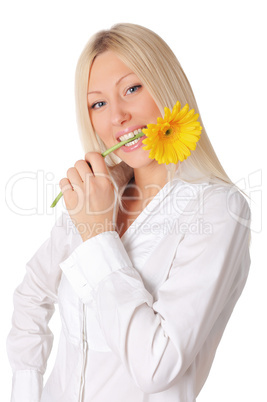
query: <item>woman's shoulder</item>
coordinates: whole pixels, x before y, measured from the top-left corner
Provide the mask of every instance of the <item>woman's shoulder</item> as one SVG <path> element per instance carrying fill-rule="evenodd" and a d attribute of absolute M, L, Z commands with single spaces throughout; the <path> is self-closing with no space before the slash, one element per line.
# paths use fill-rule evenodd
<path fill-rule="evenodd" d="M 188 210 L 195 214 L 201 213 L 203 216 L 214 215 L 223 217 L 225 219 L 234 219 L 239 222 L 248 225 L 250 221 L 250 208 L 246 197 L 238 187 L 233 184 L 230 184 L 222 182 L 215 182 L 205 181 L 198 183 L 193 183 L 177 180 L 174 186 L 173 194 L 177 202 L 187 202 L 187 210 Z"/>
<path fill-rule="evenodd" d="M 245 195 L 237 186 L 233 184 L 223 183 L 217 182 L 219 183 L 210 183 L 204 186 L 203 187 L 203 199 L 208 206 L 219 209 L 223 209 L 227 211 L 231 214 L 240 214 L 243 210 L 248 214 L 250 211 L 249 205 Z"/>

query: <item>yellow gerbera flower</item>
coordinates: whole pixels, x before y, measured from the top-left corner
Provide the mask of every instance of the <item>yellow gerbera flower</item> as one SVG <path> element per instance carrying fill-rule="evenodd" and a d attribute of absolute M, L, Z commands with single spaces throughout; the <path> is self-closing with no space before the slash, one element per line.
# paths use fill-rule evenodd
<path fill-rule="evenodd" d="M 148 124 L 146 129 L 142 130 L 147 138 L 143 139 L 143 144 L 145 144 L 144 150 L 150 150 L 149 158 L 157 160 L 159 164 L 163 163 L 167 164 L 185 160 L 190 154 L 190 150 L 195 150 L 196 144 L 200 137 L 202 128 L 197 120 L 200 114 L 195 114 L 193 109 L 189 111 L 189 107 L 187 103 L 181 110 L 181 103 L 178 101 L 171 112 L 169 108 L 165 107 L 164 110 L 165 113 L 164 118 L 157 118 L 157 124 Z"/>

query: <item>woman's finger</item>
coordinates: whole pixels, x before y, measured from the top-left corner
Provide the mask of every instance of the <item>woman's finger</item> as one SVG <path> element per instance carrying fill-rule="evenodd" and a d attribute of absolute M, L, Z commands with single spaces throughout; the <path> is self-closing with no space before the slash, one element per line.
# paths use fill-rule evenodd
<path fill-rule="evenodd" d="M 73 192 L 73 188 L 68 178 L 64 178 L 60 180 L 59 184 L 62 194 L 66 196 L 67 194 L 68 196 L 68 192 Z"/>
<path fill-rule="evenodd" d="M 87 163 L 91 166 L 92 172 L 95 178 L 98 177 L 104 177 L 110 180 L 109 175 L 105 161 L 101 154 L 97 152 L 89 152 L 85 155 L 85 159 Z M 88 167 L 90 170 L 89 166 Z"/>
<path fill-rule="evenodd" d="M 81 209 L 83 201 L 83 197 L 80 196 L 83 191 L 80 185 L 73 183 L 68 179 L 70 178 L 63 178 L 59 183 L 59 185 L 65 201 L 67 209 L 69 209 L 69 212 L 75 213 Z M 79 200 L 79 196 L 80 198 L 80 203 Z"/>
<path fill-rule="evenodd" d="M 86 180 L 86 176 L 89 175 L 93 176 L 92 170 L 89 165 L 87 161 L 83 160 L 78 160 L 74 165 L 78 173 L 79 174 L 82 181 L 83 182 L 87 181 Z"/>
<path fill-rule="evenodd" d="M 67 177 L 69 180 L 71 184 L 75 191 L 75 187 L 79 186 L 80 187 L 81 187 L 84 181 L 81 176 L 76 167 L 72 167 L 67 170 Z"/>

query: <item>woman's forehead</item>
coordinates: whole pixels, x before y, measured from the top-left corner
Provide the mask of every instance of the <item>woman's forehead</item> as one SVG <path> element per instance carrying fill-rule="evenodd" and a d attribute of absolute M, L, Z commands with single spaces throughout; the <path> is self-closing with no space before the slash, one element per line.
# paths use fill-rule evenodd
<path fill-rule="evenodd" d="M 122 79 L 126 77 L 131 75 L 135 75 L 133 71 L 112 51 L 107 51 L 102 53 L 96 57 L 92 65 L 89 76 L 88 89 L 89 92 L 99 91 L 102 86 L 106 86 L 107 83 L 115 85 L 119 85 Z"/>

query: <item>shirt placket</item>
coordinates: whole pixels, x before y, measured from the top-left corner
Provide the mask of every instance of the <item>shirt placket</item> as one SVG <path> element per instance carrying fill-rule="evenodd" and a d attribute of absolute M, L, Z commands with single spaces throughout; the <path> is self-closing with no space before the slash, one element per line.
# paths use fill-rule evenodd
<path fill-rule="evenodd" d="M 88 344 L 87 339 L 86 320 L 86 306 L 87 305 L 83 304 L 83 317 L 82 336 L 82 363 L 81 378 L 80 385 L 79 402 L 82 402 L 83 400 L 84 393 L 85 377 L 85 370 L 87 358 Z"/>

